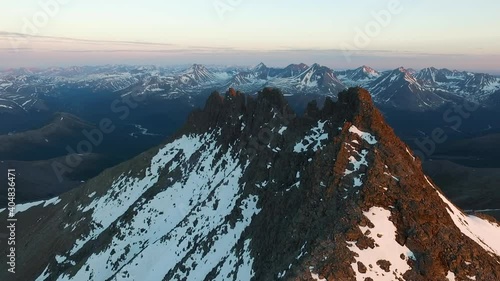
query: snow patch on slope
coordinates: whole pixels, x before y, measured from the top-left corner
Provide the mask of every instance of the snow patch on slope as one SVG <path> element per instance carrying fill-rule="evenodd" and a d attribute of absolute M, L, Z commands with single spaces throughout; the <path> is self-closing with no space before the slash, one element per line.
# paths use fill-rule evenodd
<path fill-rule="evenodd" d="M 241 241 L 242 234 L 251 221 L 252 217 L 260 211 L 257 207 L 258 197 L 254 195 L 242 195 L 239 182 L 248 164 L 243 165 L 227 151 L 218 160 L 214 157 L 220 149 L 215 141 L 213 133 L 201 136 L 185 136 L 162 148 L 151 162 L 151 167 L 146 170 L 146 184 L 141 180 L 122 176 L 114 184 L 108 195 L 95 200 L 84 210 L 92 211 L 94 228 L 89 235 L 81 239 L 68 254 L 73 255 L 87 242 L 94 239 L 105 230 L 114 224 L 118 230 L 101 252 L 97 252 L 90 256 L 73 276 L 61 275 L 58 280 L 162 280 L 168 273 L 177 279 L 204 280 L 210 272 L 215 272 L 219 279 L 233 277 L 237 280 L 250 280 L 254 273 L 252 269 L 253 262 L 249 248 L 250 240 Z M 165 189 L 148 200 L 141 195 L 157 182 L 161 169 L 168 169 L 162 174 L 167 178 Z M 233 211 L 239 209 L 240 217 L 232 223 L 228 221 Z M 174 172 L 181 180 L 169 181 L 170 172 Z M 187 163 L 192 156 L 197 158 L 193 165 Z M 119 219 L 126 212 L 130 214 Z M 114 196 L 113 202 L 107 201 Z"/>
<path fill-rule="evenodd" d="M 484 249 L 500 257 L 500 225 L 482 219 L 472 215 L 466 215 L 457 208 L 431 183 L 427 177 L 424 177 L 427 181 L 436 191 L 440 197 L 448 207 L 447 211 L 457 227 L 461 230 L 462 233 L 474 241 Z"/>
<path fill-rule="evenodd" d="M 168 144 L 157 153 L 151 160 L 150 167 L 145 171 L 146 176 L 141 179 L 132 177 L 122 176 L 114 182 L 106 194 L 96 199 L 83 209 L 83 212 L 91 212 L 92 216 L 91 225 L 92 223 L 92 229 L 89 234 L 77 240 L 73 248 L 70 252 L 70 256 L 74 254 L 79 250 L 89 241 L 96 238 L 120 216 L 135 202 L 139 199 L 144 192 L 154 185 L 158 181 L 160 171 L 170 162 L 169 168 L 171 172 L 174 169 L 179 165 L 181 161 L 173 161 L 174 157 L 178 154 L 183 155 L 182 159 L 188 159 L 202 145 L 203 141 L 212 137 L 211 135 L 203 136 L 196 135 L 192 136 L 184 136 Z"/>
<path fill-rule="evenodd" d="M 15 211 L 14 213 L 16 214 L 27 211 L 29 209 L 33 207 L 38 206 L 42 204 L 44 208 L 50 205 L 56 205 L 62 200 L 58 197 L 54 197 L 54 198 L 47 200 L 37 201 L 23 204 L 19 204 L 15 206 Z M 2 208 L 1 210 L 0 208 L 0 213 L 1 213 L 6 210 L 6 208 Z"/>
<path fill-rule="evenodd" d="M 446 277 L 449 281 L 454 281 L 456 280 L 455 275 L 453 272 L 449 271 Z"/>
<path fill-rule="evenodd" d="M 327 140 L 328 138 L 328 133 L 326 132 L 324 127 L 327 121 L 322 121 L 320 120 L 315 127 L 311 128 L 304 138 L 304 139 L 297 143 L 294 147 L 294 152 L 299 153 L 304 152 L 310 149 L 315 152 L 320 149 L 322 145 L 322 141 Z"/>
<path fill-rule="evenodd" d="M 350 156 L 349 159 L 350 164 L 354 166 L 353 170 L 346 169 L 344 173 L 346 175 L 348 175 L 354 172 L 360 171 L 359 170 L 362 165 L 367 166 L 368 166 L 368 163 L 366 159 L 368 152 L 367 150 L 362 150 L 360 153 L 356 151 L 354 151 L 360 159 L 358 161 L 355 156 Z"/>
<path fill-rule="evenodd" d="M 390 211 L 380 207 L 373 207 L 363 214 L 373 223 L 374 228 L 364 227 L 359 227 L 362 232 L 375 241 L 375 247 L 362 250 L 357 247 L 355 242 L 347 242 L 351 250 L 357 255 L 356 262 L 350 264 L 356 273 L 356 280 L 362 281 L 366 278 L 370 277 L 374 280 L 381 281 L 388 280 L 392 281 L 398 278 L 403 278 L 403 274 L 411 268 L 406 261 L 414 254 L 405 246 L 401 246 L 396 240 L 396 228 L 392 221 L 389 219 L 391 215 Z M 376 262 L 380 260 L 390 261 L 389 272 L 384 271 Z M 357 267 L 357 262 L 363 263 L 367 269 L 366 273 L 359 273 Z M 406 257 L 403 261 L 400 257 L 401 253 Z M 367 235 L 366 234 L 369 229 L 370 233 Z"/>
<path fill-rule="evenodd" d="M 359 130 L 356 126 L 352 125 L 349 129 L 349 132 L 356 134 L 365 141 L 370 144 L 376 144 L 377 142 L 375 137 L 369 133 Z"/>
<path fill-rule="evenodd" d="M 316 281 L 326 281 L 328 280 L 324 278 L 320 278 L 318 274 L 312 272 L 310 268 L 310 273 L 312 278 Z"/>

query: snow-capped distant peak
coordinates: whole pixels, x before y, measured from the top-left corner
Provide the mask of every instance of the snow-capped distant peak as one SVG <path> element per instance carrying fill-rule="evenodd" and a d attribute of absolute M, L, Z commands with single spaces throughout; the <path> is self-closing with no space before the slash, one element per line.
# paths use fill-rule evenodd
<path fill-rule="evenodd" d="M 199 64 L 193 64 L 190 68 L 183 72 L 179 78 L 180 82 L 184 84 L 198 84 L 208 82 L 214 79 L 214 74 L 204 66 Z"/>
<path fill-rule="evenodd" d="M 186 74 L 200 72 L 207 72 L 208 70 L 204 65 L 198 64 L 194 64 L 184 72 Z"/>
<path fill-rule="evenodd" d="M 336 73 L 339 79 L 344 83 L 349 86 L 366 86 L 366 84 L 378 78 L 381 74 L 377 71 L 370 67 L 364 65 L 353 70 L 349 70 L 337 71 Z"/>
<path fill-rule="evenodd" d="M 408 83 L 420 86 L 417 80 L 408 70 L 403 67 L 400 67 L 392 72 L 395 74 L 391 77 L 391 81 L 394 81 L 401 78 L 408 82 Z"/>
<path fill-rule="evenodd" d="M 252 69 L 253 71 L 257 71 L 269 68 L 262 62 L 261 62 Z"/>
<path fill-rule="evenodd" d="M 364 64 L 361 68 L 363 72 L 364 73 L 370 77 L 372 78 L 381 76 L 380 75 L 380 73 L 372 68 L 365 65 Z"/>

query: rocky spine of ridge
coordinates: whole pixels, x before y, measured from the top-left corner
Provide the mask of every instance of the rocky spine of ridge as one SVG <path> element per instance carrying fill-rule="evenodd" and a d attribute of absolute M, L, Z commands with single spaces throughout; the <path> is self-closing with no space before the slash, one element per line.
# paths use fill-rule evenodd
<path fill-rule="evenodd" d="M 314 191 L 319 179 L 329 178 L 331 183 L 319 196 L 319 201 L 330 202 L 328 207 L 312 213 L 316 216 L 313 221 L 318 220 L 318 214 L 330 212 L 332 217 L 336 217 L 333 227 L 333 241 L 327 238 L 321 242 L 322 250 L 315 249 L 313 256 L 328 256 L 327 262 L 316 259 L 315 262 L 323 265 L 319 272 L 329 280 L 351 280 L 352 274 L 347 265 L 356 256 L 337 244 L 341 241 L 352 243 L 361 249 L 372 248 L 374 241 L 361 231 L 360 227 L 370 226 L 370 222 L 363 214 L 374 207 L 381 207 L 391 212 L 390 219 L 397 228 L 396 241 L 410 249 L 415 257 L 406 259 L 413 270 L 404 273 L 404 280 L 444 280 L 447 272 L 455 272 L 457 277 L 467 280 L 467 276 L 476 276 L 481 280 L 495 280 L 499 278 L 499 257 L 491 254 L 460 232 L 446 211 L 449 207 L 438 195 L 439 189 L 435 188 L 422 172 L 420 161 L 412 155 L 410 150 L 384 121 L 380 112 L 375 108 L 367 91 L 360 89 L 351 89 L 339 95 L 339 101 L 344 111 L 340 116 L 345 116 L 346 120 L 339 135 L 335 137 L 333 143 L 323 149 L 321 156 L 336 155 L 336 159 L 313 166 L 310 170 L 311 180 L 306 181 L 312 185 L 303 189 Z M 358 172 L 346 175 L 346 170 L 352 170 L 352 161 L 347 160 L 353 156 L 359 162 L 360 151 L 366 151 L 367 165 L 360 165 Z M 376 144 L 370 144 L 355 134 L 349 132 L 353 126 L 364 132 L 370 132 L 376 139 Z M 369 269 L 369 265 L 358 262 L 356 275 Z M 357 180 L 363 182 L 359 188 L 353 188 Z M 348 248 L 352 250 L 354 246 Z"/>
<path fill-rule="evenodd" d="M 224 95 L 213 93 L 208 99 L 204 108 L 193 112 L 182 129 L 164 145 L 146 152 L 131 160 L 106 171 L 80 188 L 63 195 L 57 200 L 31 208 L 19 214 L 20 225 L 18 240 L 19 266 L 23 268 L 22 280 L 77 280 L 72 278 L 87 276 L 112 280 L 119 277 L 130 278 L 135 265 L 155 261 L 157 271 L 148 268 L 146 274 L 163 270 L 161 279 L 216 280 L 289 280 L 445 280 L 451 273 L 461 281 L 473 276 L 478 280 L 499 280 L 500 260 L 498 254 L 463 234 L 453 219 L 460 211 L 440 197 L 440 192 L 423 174 L 419 162 L 404 143 L 397 138 L 374 105 L 368 92 L 360 87 L 340 92 L 337 103 L 327 97 L 322 108 L 311 102 L 302 117 L 295 115 L 278 89 L 266 88 L 253 98 L 231 89 Z M 195 184 L 201 184 L 190 193 L 210 187 L 208 198 L 193 195 L 184 219 L 165 233 L 151 233 L 150 229 L 170 223 L 157 218 L 183 210 L 169 201 L 180 204 L 181 199 L 162 197 L 166 191 L 181 192 Z M 135 199 L 120 193 L 135 189 L 146 177 L 151 185 Z M 229 251 L 216 256 L 218 241 L 231 242 Z M 207 225 L 211 208 L 225 215 L 217 221 Z M 226 196 L 235 196 L 230 209 L 225 210 L 218 208 Z M 181 148 L 164 149 L 182 139 Z M 160 198 L 163 202 L 154 208 L 148 206 Z M 243 224 L 248 224 L 241 232 L 230 234 Z M 214 172 L 206 178 L 197 178 L 208 171 Z M 135 238 L 141 242 L 139 251 L 133 242 Z M 184 182 L 192 177 L 204 182 Z M 254 213 L 249 214 L 247 207 L 254 204 Z M 103 209 L 109 205 L 115 206 L 108 213 Z M 109 224 L 104 224 L 112 214 L 116 215 Z M 116 255 L 99 256 L 110 251 Z M 183 250 L 175 247 L 181 244 L 186 245 Z M 147 256 L 152 251 L 159 256 Z"/>

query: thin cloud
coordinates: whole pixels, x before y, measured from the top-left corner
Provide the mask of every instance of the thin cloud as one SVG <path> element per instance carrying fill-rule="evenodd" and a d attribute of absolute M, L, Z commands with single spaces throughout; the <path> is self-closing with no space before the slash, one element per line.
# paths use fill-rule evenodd
<path fill-rule="evenodd" d="M 0 31 L 0 41 L 12 47 L 1 47 L 0 51 L 11 51 L 20 52 L 24 51 L 49 52 L 82 53 L 103 53 L 124 52 L 147 53 L 178 53 L 182 52 L 189 53 L 211 53 L 234 52 L 239 50 L 232 47 L 222 47 L 202 46 L 190 45 L 184 46 L 176 44 L 151 42 L 118 41 L 108 40 L 91 40 L 49 36 L 27 35 L 25 34 Z"/>
<path fill-rule="evenodd" d="M 163 46 L 180 46 L 176 44 L 166 43 L 149 42 L 137 41 L 132 41 L 110 40 L 83 39 L 66 37 L 48 36 L 35 35 L 19 33 L 8 32 L 4 31 L 0 31 L 0 35 L 11 37 L 18 37 L 26 39 L 28 38 L 37 39 L 41 39 L 57 41 L 74 42 L 90 43 L 99 44 L 127 44 L 140 45 Z"/>
<path fill-rule="evenodd" d="M 22 50 L 26 51 L 35 49 L 38 51 L 52 51 L 74 53 L 98 53 L 127 52 L 150 53 L 209 52 L 243 52 L 259 54 L 268 53 L 266 54 L 279 53 L 309 53 L 313 52 L 319 54 L 334 54 L 336 55 L 348 53 L 352 55 L 371 56 L 387 55 L 392 56 L 471 56 L 471 54 L 458 53 L 448 54 L 425 52 L 419 52 L 400 50 L 366 49 L 356 49 L 348 50 L 336 48 L 294 48 L 290 46 L 285 46 L 274 49 L 265 50 L 245 48 L 223 47 L 199 46 L 182 46 L 177 44 L 153 42 L 131 41 L 107 40 L 84 39 L 65 37 L 34 35 L 10 32 L 0 31 L 0 39 L 16 40 L 14 38 L 21 40 L 36 40 L 37 43 L 48 43 L 52 44 L 65 43 L 83 43 L 93 45 L 97 47 L 103 46 L 108 47 L 112 47 L 112 49 L 94 49 L 84 48 L 80 46 L 70 46 L 74 49 L 48 49 L 41 47 L 31 48 L 23 47 L 15 48 L 17 52 Z M 126 49 L 115 48 L 121 45 L 129 46 L 137 46 L 137 49 L 130 48 Z M 156 47 L 163 47 L 167 49 L 148 49 L 140 48 L 141 46 Z M 0 51 L 8 51 L 9 48 L 0 48 Z"/>
<path fill-rule="evenodd" d="M 137 53 L 209 53 L 224 52 L 235 51 L 230 49 L 219 49 L 210 48 L 206 49 L 165 49 L 159 50 L 137 49 L 118 49 L 96 50 L 77 50 L 57 49 L 49 50 L 56 52 L 77 53 L 116 53 L 120 52 Z"/>

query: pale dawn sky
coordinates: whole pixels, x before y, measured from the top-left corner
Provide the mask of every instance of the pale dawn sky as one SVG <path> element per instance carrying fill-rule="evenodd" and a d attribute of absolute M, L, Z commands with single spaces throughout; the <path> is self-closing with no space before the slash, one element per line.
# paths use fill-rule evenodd
<path fill-rule="evenodd" d="M 386 0 L 331 1 L 313 0 L 308 1 L 288 0 L 141 0 L 27 0 L 23 1 L 1 1 L 0 6 L 0 68 L 119 63 L 128 64 L 151 64 L 162 65 L 200 63 L 211 64 L 252 65 L 262 61 L 269 65 L 279 66 L 301 62 L 310 63 L 317 62 L 337 69 L 352 68 L 365 64 L 380 69 L 388 69 L 400 66 L 416 68 L 431 66 L 500 73 L 500 0 L 467 1 L 435 0 L 408 1 Z"/>

